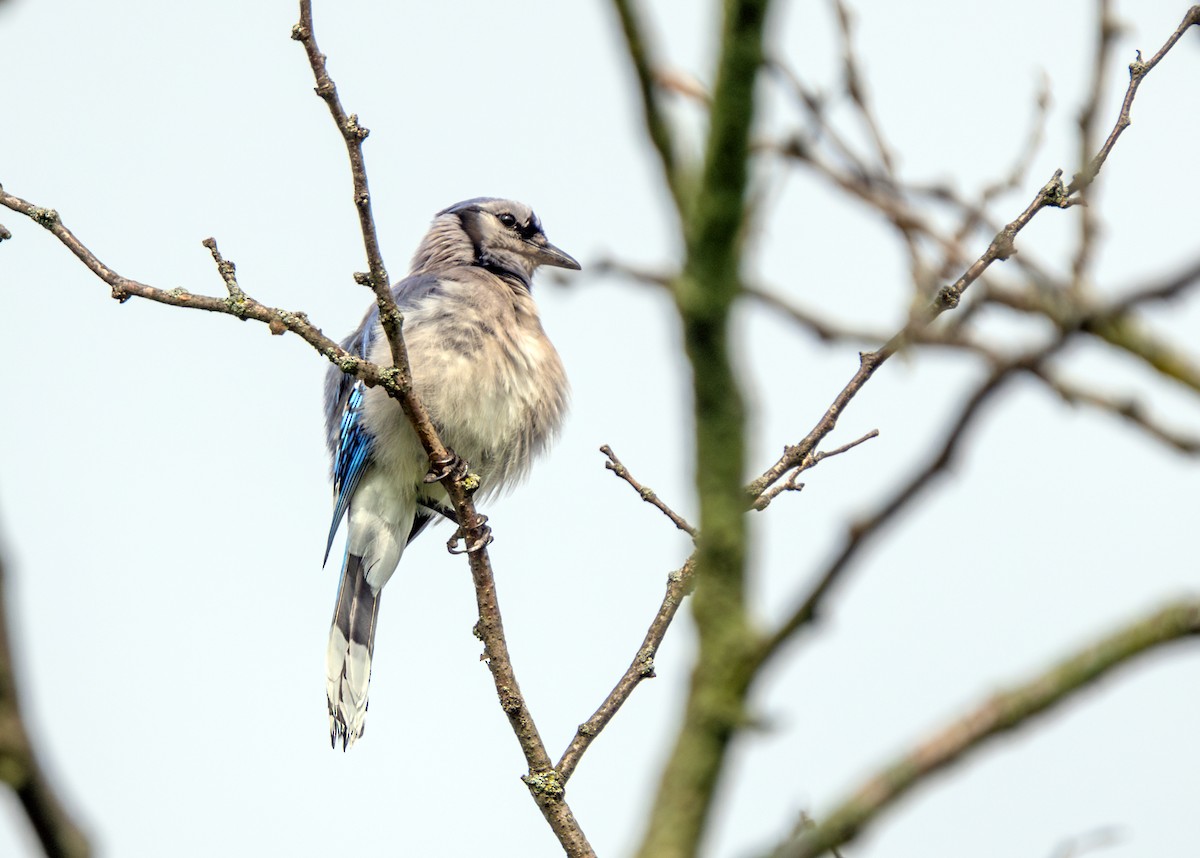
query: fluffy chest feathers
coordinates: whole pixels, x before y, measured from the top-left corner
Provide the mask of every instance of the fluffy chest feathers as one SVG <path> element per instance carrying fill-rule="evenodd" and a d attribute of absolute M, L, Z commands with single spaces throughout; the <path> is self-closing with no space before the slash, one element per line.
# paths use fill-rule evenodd
<path fill-rule="evenodd" d="M 432 287 L 400 304 L 405 317 L 404 328 L 416 392 L 429 411 L 443 441 L 469 462 L 472 470 L 481 476 L 483 491 L 491 492 L 524 477 L 533 456 L 557 433 L 565 413 L 568 388 L 561 361 L 543 332 L 534 302 L 529 294 L 478 268 L 464 267 L 443 274 Z M 401 410 L 379 390 L 370 390 L 364 412 L 366 427 L 377 438 L 376 459 L 402 482 L 418 481 L 429 464 Z M 391 363 L 382 331 L 376 331 L 370 359 L 378 363 Z"/>

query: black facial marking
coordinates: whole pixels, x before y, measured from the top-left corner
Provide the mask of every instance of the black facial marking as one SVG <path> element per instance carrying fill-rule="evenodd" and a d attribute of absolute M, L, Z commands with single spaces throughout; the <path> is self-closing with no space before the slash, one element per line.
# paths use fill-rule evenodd
<path fill-rule="evenodd" d="M 529 221 L 521 226 L 517 227 L 517 231 L 523 240 L 528 240 L 542 232 L 540 223 L 536 217 L 531 215 Z"/>
<path fill-rule="evenodd" d="M 479 221 L 481 212 L 478 208 L 470 208 L 459 212 L 458 216 L 464 231 L 472 243 L 474 256 L 477 264 L 483 259 L 483 235 Z"/>
<path fill-rule="evenodd" d="M 463 230 L 472 244 L 474 260 L 473 264 L 500 278 L 514 290 L 528 292 L 530 288 L 530 282 L 522 271 L 505 268 L 487 253 L 484 248 L 484 232 L 482 222 L 484 210 L 475 205 L 456 212 Z M 512 228 L 526 241 L 532 236 L 541 234 L 541 226 L 535 215 L 530 217 L 530 221 L 523 226 L 516 226 L 516 220 L 510 213 L 504 212 L 496 216 L 503 223 L 506 217 L 513 220 Z"/>

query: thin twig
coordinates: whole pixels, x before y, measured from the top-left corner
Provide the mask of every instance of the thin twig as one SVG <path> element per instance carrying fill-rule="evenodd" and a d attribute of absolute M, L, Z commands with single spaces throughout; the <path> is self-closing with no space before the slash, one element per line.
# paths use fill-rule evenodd
<path fill-rule="evenodd" d="M 215 239 L 210 237 L 204 240 L 202 244 L 209 249 L 218 270 L 224 281 L 231 300 L 236 304 L 244 304 L 246 300 L 246 295 L 241 289 L 237 281 L 235 264 L 222 256 L 219 250 Z"/>
<path fill-rule="evenodd" d="M 341 104 L 335 83 L 328 74 L 325 55 L 319 51 L 314 32 L 311 0 L 300 0 L 300 20 L 292 29 L 291 37 L 304 46 L 317 85 L 315 91 L 325 102 L 345 144 L 351 167 L 354 197 L 369 268 L 369 276 L 365 282 L 374 292 L 380 311 L 380 322 L 391 348 L 393 363 L 406 377 L 410 377 L 406 350 L 401 333 L 402 319 L 391 292 L 391 284 L 382 256 L 374 220 L 362 146 L 370 130 L 360 124 L 357 114 L 347 114 Z"/>
<path fill-rule="evenodd" d="M 755 501 L 753 508 L 759 511 L 764 510 L 776 496 L 786 491 L 798 491 L 803 489 L 804 484 L 796 482 L 797 477 L 803 472 L 812 468 L 825 459 L 842 454 L 879 435 L 879 429 L 873 429 L 865 435 L 831 451 L 821 451 L 809 456 L 793 470 L 786 481 L 771 488 Z"/>
<path fill-rule="evenodd" d="M 932 303 L 914 317 L 910 323 L 876 351 L 860 354 L 859 369 L 839 394 L 814 428 L 799 444 L 786 447 L 783 456 L 747 487 L 751 504 L 788 471 L 800 464 L 835 427 L 841 414 L 874 373 L 886 360 L 911 341 L 910 331 L 921 332 L 931 322 L 945 311 L 956 307 L 964 291 L 997 259 L 1006 259 L 1015 252 L 1013 240 L 1039 210 L 1047 206 L 1065 206 L 1060 170 L 1054 175 L 1022 213 L 993 238 L 987 249 L 963 274 L 955 283 L 940 290 Z"/>
<path fill-rule="evenodd" d="M 949 188 L 939 188 L 940 193 L 931 197 L 945 203 L 947 202 L 959 208 L 962 219 L 951 240 L 943 242 L 943 262 L 937 273 L 940 279 L 948 278 L 962 263 L 961 249 L 976 230 L 987 228 L 990 222 L 988 215 L 988 205 L 1003 193 L 1020 189 L 1044 140 L 1051 99 L 1048 78 L 1043 74 L 1040 81 L 1029 132 L 1024 146 L 1015 159 L 1007 176 L 984 187 L 977 202 L 969 202 Z M 959 327 L 969 318 L 970 312 L 956 314 L 955 323 Z M 1019 262 L 1025 261 L 1023 257 L 1017 257 Z"/>
<path fill-rule="evenodd" d="M 681 516 L 664 503 L 653 490 L 640 484 L 625 467 L 608 445 L 603 445 L 598 449 L 607 457 L 606 468 L 628 483 L 639 495 L 646 502 L 654 506 L 666 515 L 678 529 L 695 538 L 697 534 L 696 530 Z"/>
<path fill-rule="evenodd" d="M 1085 405 L 1105 411 L 1120 417 L 1155 440 L 1185 455 L 1200 455 L 1200 436 L 1181 434 L 1160 424 L 1147 413 L 1143 405 L 1131 397 L 1120 398 L 1092 391 L 1051 375 L 1042 369 L 1035 369 L 1033 373 L 1065 402 L 1074 406 Z"/>
<path fill-rule="evenodd" d="M 868 343 L 877 343 L 885 336 L 874 330 L 858 330 L 833 324 L 818 317 L 814 314 L 781 297 L 775 292 L 764 287 L 751 284 L 744 284 L 742 290 L 743 295 L 784 316 L 824 343 L 841 342 Z"/>
<path fill-rule="evenodd" d="M 1064 332 L 1052 343 L 1034 352 L 997 365 L 966 401 L 934 454 L 925 465 L 869 516 L 853 524 L 849 529 L 841 549 L 817 577 L 804 597 L 784 622 L 765 638 L 760 650 L 760 663 L 771 659 L 797 631 L 814 620 L 828 595 L 855 558 L 882 529 L 890 521 L 905 508 L 941 473 L 949 467 L 968 434 L 968 430 L 984 407 L 1018 372 L 1035 370 L 1066 344 L 1070 335 Z"/>
<path fill-rule="evenodd" d="M 1060 329 L 1079 330 L 1137 357 L 1165 377 L 1170 378 L 1195 391 L 1200 391 L 1200 367 L 1189 353 L 1147 330 L 1146 326 L 1130 312 L 1139 305 L 1173 298 L 1200 280 L 1200 269 L 1194 266 L 1160 283 L 1128 292 L 1125 297 L 1107 305 L 1081 301 L 1062 291 L 1034 287 L 1022 290 L 992 287 L 988 292 L 988 302 L 1024 312 L 1042 315 L 1054 322 Z"/>
<path fill-rule="evenodd" d="M 802 155 L 810 149 L 810 144 L 816 139 L 827 140 L 832 147 L 834 156 L 844 162 L 850 173 L 865 178 L 873 172 L 867 162 L 833 124 L 828 119 L 827 96 L 808 87 L 789 64 L 778 58 L 769 58 L 764 65 L 765 70 L 784 83 L 815 129 L 812 135 L 814 140 L 802 139 L 795 135 L 791 140 L 798 150 L 795 154 Z"/>
<path fill-rule="evenodd" d="M 1039 676 L 995 695 L 960 720 L 942 729 L 872 777 L 823 818 L 822 822 L 776 850 L 772 858 L 812 858 L 853 838 L 867 823 L 934 772 L 961 761 L 992 738 L 1029 722 L 1032 718 L 1075 698 L 1078 693 L 1132 660 L 1173 642 L 1200 635 L 1200 600 L 1182 600 L 1143 617 L 1064 660 Z"/>
<path fill-rule="evenodd" d="M 873 142 L 883 173 L 890 178 L 895 177 L 894 158 L 867 96 L 865 81 L 855 46 L 853 34 L 854 21 L 852 12 L 843 0 L 833 0 L 834 14 L 837 21 L 842 51 L 843 71 L 847 92 L 856 107 L 860 119 L 866 127 Z"/>
<path fill-rule="evenodd" d="M 750 283 L 742 283 L 741 294 L 784 316 L 823 342 L 834 342 L 877 343 L 887 335 L 875 330 L 858 330 L 828 322 L 782 297 L 767 287 Z M 670 291 L 679 276 L 678 271 L 669 273 L 628 264 L 612 258 L 602 258 L 592 263 L 588 270 L 595 276 L 615 274 L 637 282 Z"/>
<path fill-rule="evenodd" d="M 672 194 L 677 210 L 682 211 L 685 205 L 684 187 L 676 157 L 676 147 L 673 130 L 669 123 L 658 95 L 655 50 L 647 34 L 647 29 L 629 0 L 613 0 L 625 38 L 627 51 L 636 75 L 643 108 L 643 115 L 651 142 L 658 153 L 667 185 Z"/>
<path fill-rule="evenodd" d="M 1098 153 L 1091 160 L 1084 170 L 1073 178 L 1067 189 L 1067 194 L 1072 195 L 1087 188 L 1096 178 L 1120 136 L 1132 124 L 1130 115 L 1132 104 L 1138 88 L 1149 73 L 1167 54 L 1181 38 L 1186 30 L 1194 25 L 1200 25 L 1200 5 L 1194 5 L 1185 14 L 1180 24 L 1156 54 L 1148 61 L 1142 61 L 1140 50 L 1136 60 L 1129 65 L 1130 80 L 1117 121 Z"/>
<path fill-rule="evenodd" d="M 571 777 L 583 754 L 630 696 L 641 681 L 655 676 L 654 660 L 659 647 L 684 598 L 690 593 L 694 585 L 694 562 L 690 557 L 682 568 L 669 574 L 664 598 L 642 642 L 629 667 L 608 696 L 592 716 L 578 728 L 574 737 L 555 767 L 564 784 Z"/>
<path fill-rule="evenodd" d="M 998 181 L 992 183 L 983 189 L 979 205 L 980 209 L 1002 193 L 1018 190 L 1022 187 L 1038 153 L 1044 143 L 1050 105 L 1052 100 L 1048 75 L 1043 72 L 1038 82 L 1033 113 L 1024 145 L 1015 159 L 1007 175 Z"/>
<path fill-rule="evenodd" d="M 840 415 L 879 366 L 909 340 L 909 331 L 922 329 L 943 312 L 957 306 L 964 292 L 994 261 L 1007 259 L 1015 252 L 1014 239 L 1036 214 L 1046 207 L 1067 208 L 1078 202 L 1078 194 L 1092 182 L 1106 161 L 1122 131 L 1130 124 L 1130 111 L 1137 89 L 1146 76 L 1162 59 L 1189 27 L 1200 22 L 1200 4 L 1190 9 L 1179 26 L 1149 62 L 1138 61 L 1130 65 L 1131 80 L 1117 121 L 1111 133 L 1084 173 L 1075 176 L 1069 185 L 1064 186 L 1059 169 L 1018 217 L 1007 225 L 994 237 L 985 253 L 974 262 L 955 283 L 939 291 L 932 304 L 913 318 L 908 326 L 877 351 L 860 355 L 859 369 L 813 429 L 800 443 L 786 447 L 780 459 L 749 485 L 752 504 L 769 487 L 802 461 L 836 425 Z M 1184 370 L 1177 367 L 1174 357 L 1142 353 L 1143 358 L 1158 368 Z M 1144 338 L 1130 337 L 1131 348 L 1148 347 Z M 1116 332 L 1107 331 L 1113 340 L 1121 339 Z M 1193 379 L 1189 376 L 1180 379 L 1189 384 Z"/>
<path fill-rule="evenodd" d="M 1089 96 L 1078 118 L 1079 160 L 1081 166 L 1087 162 L 1095 147 L 1096 125 L 1100 101 L 1105 93 L 1111 57 L 1118 28 L 1114 13 L 1112 0 L 1096 0 L 1097 34 Z M 1072 265 L 1071 290 L 1076 295 L 1083 295 L 1094 254 L 1098 230 L 1097 217 L 1093 206 L 1084 206 L 1079 216 L 1079 237 Z"/>
<path fill-rule="evenodd" d="M 822 451 L 811 456 L 799 466 L 798 470 L 802 472 L 812 468 L 824 460 L 844 453 L 872 439 L 879 436 L 879 429 L 873 429 L 861 437 L 830 451 Z"/>
<path fill-rule="evenodd" d="M 798 492 L 803 490 L 807 484 L 796 482 L 802 470 L 798 466 L 788 474 L 787 479 L 771 487 L 754 501 L 753 508 L 758 511 L 765 510 L 776 497 L 786 492 Z"/>
<path fill-rule="evenodd" d="M 1123 315 L 1135 307 L 1144 304 L 1175 299 L 1188 289 L 1200 284 L 1200 257 L 1174 274 L 1163 278 L 1159 281 L 1122 290 L 1124 297 L 1107 306 L 1107 313 L 1113 316 Z"/>
<path fill-rule="evenodd" d="M 310 323 L 305 313 L 267 307 L 244 293 L 238 297 L 221 298 L 195 294 L 181 288 L 161 289 L 123 276 L 105 264 L 67 228 L 56 210 L 31 203 L 0 188 L 0 205 L 27 216 L 50 232 L 91 271 L 110 287 L 112 298 L 122 303 L 134 297 L 172 306 L 196 309 L 265 323 L 273 334 L 295 333 L 341 370 L 355 375 L 370 385 L 379 385 L 391 395 L 400 397 L 401 391 L 396 378 L 383 369 L 346 352 L 338 343 L 328 338 L 315 326 Z"/>

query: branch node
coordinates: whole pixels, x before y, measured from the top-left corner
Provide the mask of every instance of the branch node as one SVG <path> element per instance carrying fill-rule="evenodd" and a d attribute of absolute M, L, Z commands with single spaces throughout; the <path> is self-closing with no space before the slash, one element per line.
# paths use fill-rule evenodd
<path fill-rule="evenodd" d="M 380 383 L 385 390 L 394 391 L 401 393 L 406 393 L 407 384 L 404 375 L 398 367 L 390 367 L 380 373 Z"/>
<path fill-rule="evenodd" d="M 508 686 L 502 686 L 498 689 L 500 703 L 503 710 L 510 715 L 521 710 L 523 706 L 523 702 L 520 693 L 515 691 Z"/>
<path fill-rule="evenodd" d="M 1006 229 L 997 234 L 992 243 L 992 253 L 995 259 L 1005 261 L 1013 255 L 1017 253 L 1014 242 L 1013 234 Z"/>
<path fill-rule="evenodd" d="M 1046 205 L 1062 208 L 1068 208 L 1069 204 L 1066 189 L 1062 181 L 1062 169 L 1057 169 L 1051 180 L 1042 188 L 1040 196 Z"/>
<path fill-rule="evenodd" d="M 370 132 L 368 128 L 359 124 L 359 118 L 357 114 L 350 114 L 347 118 L 343 132 L 349 139 L 362 141 L 368 137 Z"/>
<path fill-rule="evenodd" d="M 942 310 L 951 310 L 957 307 L 961 299 L 961 291 L 956 289 L 954 285 L 946 285 L 939 290 L 935 298 L 936 305 Z"/>
<path fill-rule="evenodd" d="M 1130 80 L 1135 80 L 1145 74 L 1148 69 L 1148 64 L 1143 61 L 1141 49 L 1136 50 L 1136 60 L 1129 64 Z"/>
<path fill-rule="evenodd" d="M 47 229 L 52 229 L 60 223 L 60 219 L 57 211 L 51 208 L 33 207 L 25 213 L 37 223 Z"/>
<path fill-rule="evenodd" d="M 557 801 L 562 799 L 565 794 L 565 787 L 558 772 L 552 769 L 544 772 L 532 772 L 521 777 L 523 781 L 534 795 Z"/>

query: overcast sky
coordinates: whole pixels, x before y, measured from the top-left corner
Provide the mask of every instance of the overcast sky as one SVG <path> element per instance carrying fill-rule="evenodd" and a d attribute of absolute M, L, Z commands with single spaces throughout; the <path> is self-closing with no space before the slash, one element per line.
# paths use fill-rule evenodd
<path fill-rule="evenodd" d="M 123 305 L 36 224 L 0 211 L 14 238 L 1 246 L 0 544 L 8 565 L 15 654 L 31 730 L 69 803 L 104 856 L 559 854 L 519 778 L 524 765 L 471 632 L 476 611 L 466 564 L 444 552 L 445 526 L 414 543 L 383 599 L 365 738 L 348 754 L 329 751 L 322 671 L 338 571 L 320 566 L 331 503 L 320 422 L 324 361 L 296 337 L 270 337 L 263 326 L 135 301 Z M 573 383 L 573 411 L 562 439 L 522 488 L 486 507 L 497 537 L 491 552 L 517 674 L 553 758 L 625 669 L 688 542 L 603 468 L 602 443 L 684 514 L 693 515 L 686 371 L 668 301 L 646 288 L 586 272 L 606 255 L 665 269 L 676 260 L 672 217 L 645 134 L 615 19 L 606 3 L 316 3 L 317 34 L 345 103 L 371 129 L 367 157 L 385 258 L 398 278 L 433 213 L 477 194 L 517 197 L 536 207 L 550 238 L 586 268 L 534 290 Z M 773 670 L 754 701 L 766 729 L 738 742 L 706 854 L 745 857 L 777 842 L 803 808 L 817 815 L 884 761 L 981 698 L 1174 595 L 1196 592 L 1199 468 L 1105 416 L 1069 409 L 1028 382 L 997 399 L 953 474 L 869 552 L 833 601 L 826 623 Z M 295 3 L 11 2 L 0 5 L 0 77 L 5 83 L 0 179 L 7 191 L 56 209 L 82 240 L 119 273 L 162 287 L 222 293 L 202 238 L 215 236 L 256 300 L 299 311 L 337 338 L 357 324 L 370 296 L 350 278 L 364 266 L 343 148 L 290 33 Z M 1200 657 L 1194 647 L 1165 652 L 922 788 L 845 853 L 849 856 L 1047 856 L 1064 840 L 1110 826 L 1120 832 L 1112 858 L 1195 851 Z M 861 49 L 873 95 L 906 177 L 976 188 L 1006 171 L 1023 140 L 1042 71 L 1055 93 L 1047 141 L 1022 189 L 994 209 L 1010 220 L 1057 167 L 1075 167 L 1075 118 L 1090 67 L 1091 5 L 1083 2 L 861 3 Z M 806 490 L 755 516 L 754 601 L 764 620 L 779 616 L 839 541 L 846 523 L 918 466 L 980 367 L 945 355 L 889 362 L 847 412 L 832 445 L 879 428 L 880 438 L 811 472 Z M 1098 289 L 1113 291 L 1174 270 L 1197 252 L 1200 51 L 1194 34 L 1142 86 L 1129 130 L 1106 167 L 1098 209 L 1108 241 L 1098 260 Z M 753 273 L 785 295 L 833 318 L 887 330 L 902 324 L 910 298 L 902 255 L 885 224 L 806 177 L 781 175 Z M 657 679 L 644 685 L 584 758 L 567 795 L 599 855 L 632 850 L 680 712 L 694 635 L 683 612 L 660 654 Z M 853 346 L 825 349 L 762 309 L 747 306 L 737 318 L 742 370 L 756 410 L 751 470 L 758 473 L 810 428 L 857 364 Z M 1094 346 L 1072 349 L 1062 366 L 1114 393 L 1135 394 L 1174 427 L 1200 432 L 1200 408 L 1132 363 Z M 772 47 L 811 81 L 834 81 L 837 55 L 825 3 L 778 3 Z M 711 82 L 714 3 L 648 3 L 670 66 Z M 1129 0 L 1102 116 L 1112 122 L 1136 47 L 1152 54 L 1180 21 L 1185 2 Z M 1018 245 L 1063 270 L 1077 231 L 1077 212 L 1044 211 Z M 0 855 L 30 855 L 35 848 L 11 797 L 0 798 Z M 1154 328 L 1194 345 L 1200 299 L 1154 313 Z"/>

